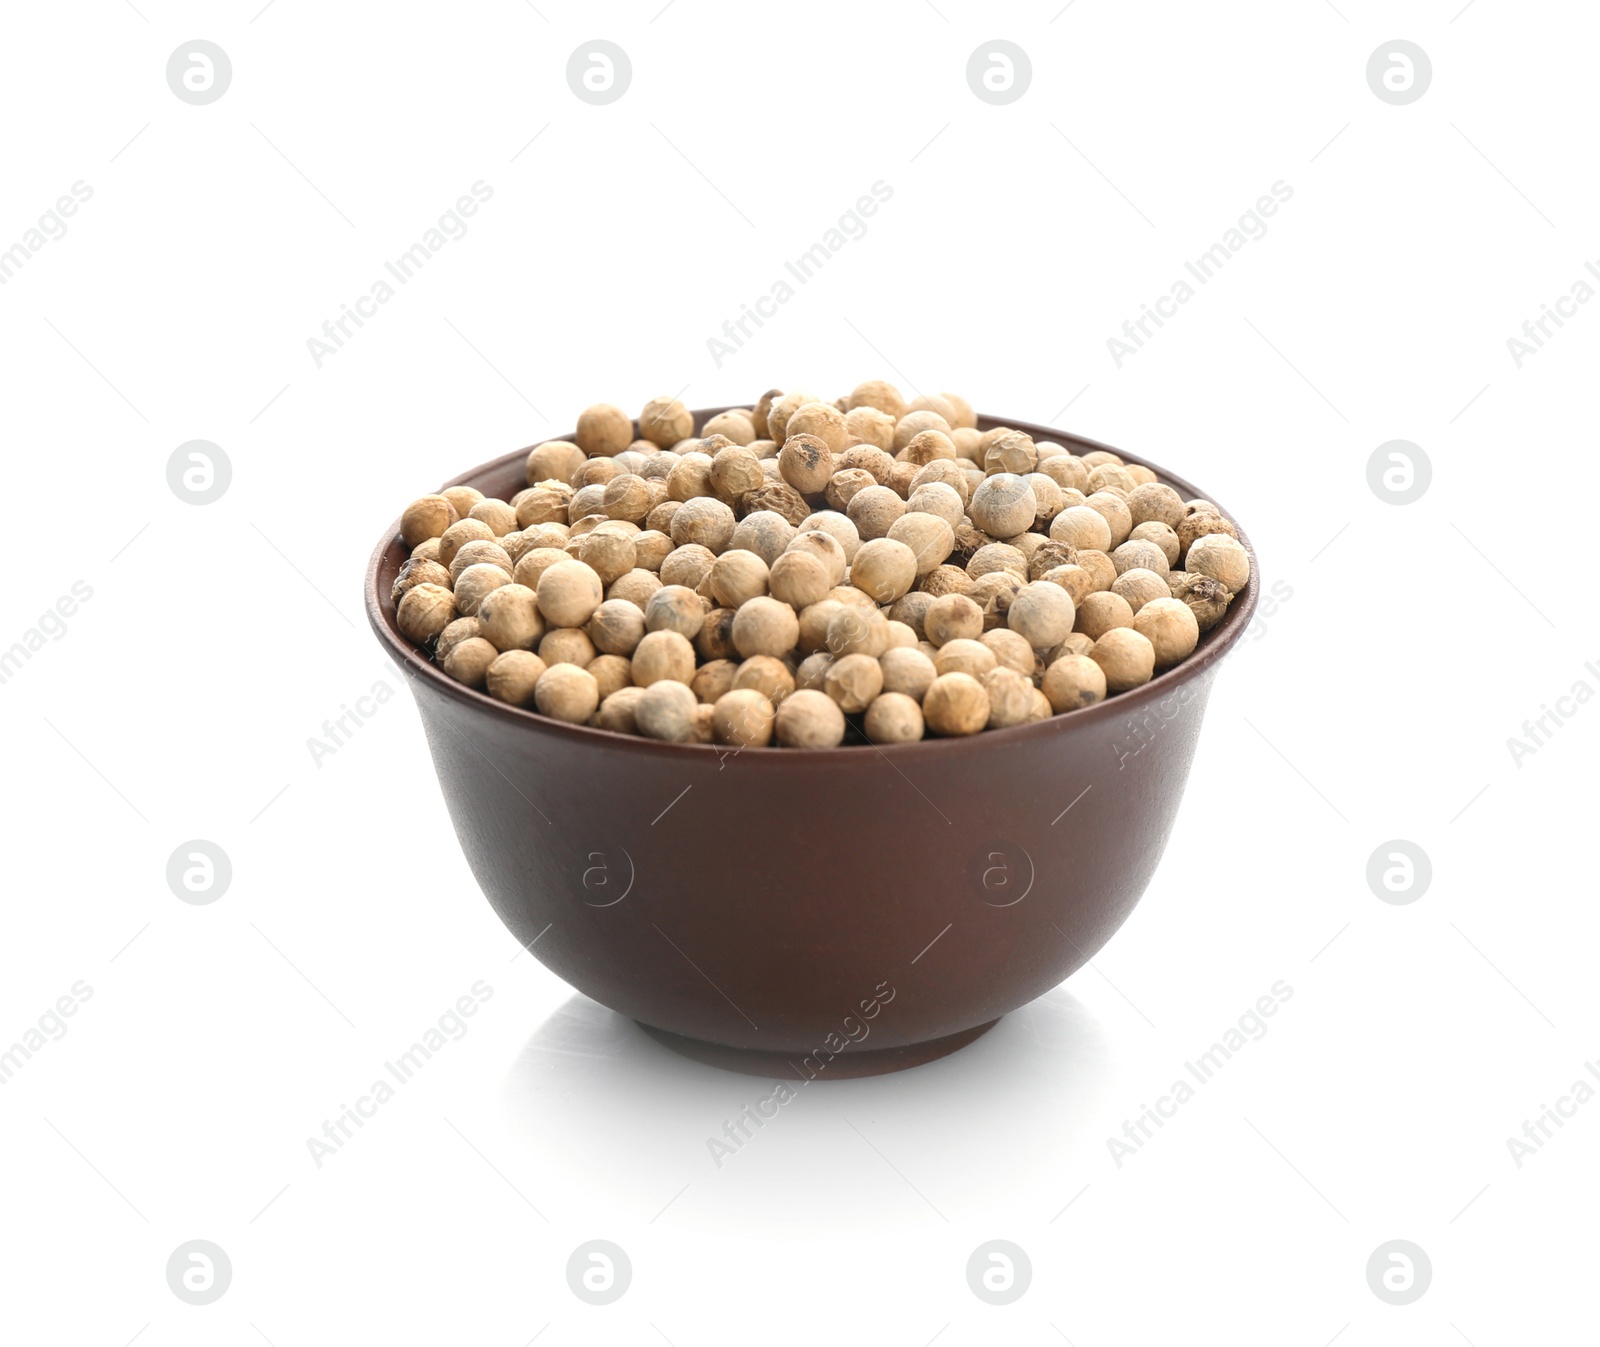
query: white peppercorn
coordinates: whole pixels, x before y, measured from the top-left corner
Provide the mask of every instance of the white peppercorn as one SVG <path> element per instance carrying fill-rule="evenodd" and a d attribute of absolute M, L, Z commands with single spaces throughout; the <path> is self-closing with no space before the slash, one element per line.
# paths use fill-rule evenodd
<path fill-rule="evenodd" d="M 763 596 L 750 599 L 739 607 L 733 619 L 732 632 L 733 643 L 741 655 L 747 658 L 758 655 L 779 656 L 786 654 L 795 647 L 799 636 L 799 619 L 793 608 L 778 599 Z"/>
<path fill-rule="evenodd" d="M 647 688 L 660 681 L 671 680 L 688 685 L 692 680 L 696 666 L 695 651 L 689 640 L 678 631 L 662 629 L 647 632 L 633 652 L 633 680 L 636 685 Z"/>
<path fill-rule="evenodd" d="M 696 499 L 712 499 L 711 472 L 713 461 L 711 456 L 697 450 L 690 450 L 680 455 L 665 478 L 665 483 L 669 498 L 685 502 Z"/>
<path fill-rule="evenodd" d="M 456 577 L 453 588 L 456 606 L 459 612 L 465 615 L 475 615 L 484 597 L 494 589 L 513 582 L 510 573 L 498 565 L 484 563 L 469 566 Z"/>
<path fill-rule="evenodd" d="M 985 630 L 991 630 L 1005 624 L 1010 606 L 1024 583 L 1011 571 L 995 571 L 977 578 L 967 593 L 984 613 Z"/>
<path fill-rule="evenodd" d="M 981 442 L 982 466 L 987 474 L 1006 474 L 1025 475 L 1033 472 L 1037 464 L 1037 450 L 1030 436 L 1022 432 L 1001 428 L 987 434 Z"/>
<path fill-rule="evenodd" d="M 452 564 L 459 550 L 469 542 L 482 541 L 496 544 L 496 536 L 490 526 L 481 520 L 462 518 L 447 527 L 439 537 L 438 561 L 447 567 Z"/>
<path fill-rule="evenodd" d="M 757 691 L 776 707 L 797 687 L 796 675 L 783 658 L 759 654 L 745 659 L 736 666 L 731 685 L 733 689 Z"/>
<path fill-rule="evenodd" d="M 768 576 L 768 585 L 771 595 L 798 610 L 820 601 L 831 587 L 829 571 L 817 556 L 808 552 L 786 551 L 773 561 Z"/>
<path fill-rule="evenodd" d="M 671 587 L 684 587 L 694 591 L 707 578 L 717 555 L 709 548 L 695 542 L 675 547 L 661 563 L 659 575 L 664 585 Z"/>
<path fill-rule="evenodd" d="M 954 461 L 957 456 L 954 444 L 950 436 L 940 431 L 929 429 L 917 433 L 896 456 L 898 460 L 913 464 L 920 468 L 932 462 L 941 460 Z"/>
<path fill-rule="evenodd" d="M 1090 592 L 1094 592 L 1092 587 L 1093 581 L 1089 572 L 1079 565 L 1069 564 L 1054 567 L 1039 578 L 1048 583 L 1054 583 L 1064 589 L 1072 600 L 1076 608 Z"/>
<path fill-rule="evenodd" d="M 1021 583 L 1026 581 L 1028 571 L 1027 562 L 1021 550 L 1009 544 L 996 542 L 983 545 L 974 552 L 966 567 L 967 573 L 974 581 L 994 572 L 1002 572 L 1012 575 Z"/>
<path fill-rule="evenodd" d="M 580 724 L 588 720 L 599 705 L 598 686 L 594 678 L 584 669 L 570 662 L 549 666 L 539 678 L 535 690 L 535 703 L 540 713 L 563 722 Z"/>
<path fill-rule="evenodd" d="M 786 553 L 798 553 L 813 556 L 824 566 L 831 587 L 839 584 L 845 575 L 847 564 L 846 551 L 834 535 L 819 528 L 802 528 L 786 549 Z"/>
<path fill-rule="evenodd" d="M 937 597 L 952 593 L 967 593 L 973 586 L 973 582 L 962 567 L 946 563 L 935 568 L 922 578 L 921 591 Z"/>
<path fill-rule="evenodd" d="M 790 694 L 776 709 L 774 729 L 778 744 L 787 747 L 815 749 L 836 747 L 843 740 L 846 728 L 844 714 L 835 702 L 822 691 L 803 689 Z"/>
<path fill-rule="evenodd" d="M 947 436 L 951 433 L 951 426 L 945 418 L 934 412 L 924 411 L 909 411 L 898 418 L 892 445 L 893 451 L 897 453 L 905 448 L 915 436 L 927 430 L 936 430 Z"/>
<path fill-rule="evenodd" d="M 631 537 L 625 537 L 599 526 L 578 539 L 576 545 L 576 558 L 596 573 L 603 585 L 608 585 L 635 567 L 636 551 Z"/>
<path fill-rule="evenodd" d="M 954 549 L 954 532 L 950 523 L 933 513 L 908 512 L 891 524 L 886 536 L 890 540 L 904 544 L 912 550 L 917 575 L 923 575 L 944 562 Z"/>
<path fill-rule="evenodd" d="M 582 628 L 552 628 L 540 640 L 536 652 L 547 665 L 572 664 L 584 669 L 593 662 L 597 653 L 593 643 L 586 630 Z"/>
<path fill-rule="evenodd" d="M 630 684 L 615 691 L 603 700 L 594 714 L 593 723 L 604 729 L 617 733 L 633 735 L 640 733 L 635 717 L 636 708 L 646 690 Z"/>
<path fill-rule="evenodd" d="M 1107 523 L 1112 548 L 1127 540 L 1133 525 L 1132 516 L 1125 501 L 1115 493 L 1102 490 L 1091 492 L 1086 499 L 1084 508 L 1092 509 L 1100 513 Z"/>
<path fill-rule="evenodd" d="M 1105 675 L 1108 692 L 1114 694 L 1126 691 L 1148 682 L 1153 673 L 1155 660 L 1154 648 L 1148 638 L 1130 626 L 1118 626 L 1108 630 L 1097 639 L 1088 657 L 1100 666 Z"/>
<path fill-rule="evenodd" d="M 733 659 L 719 658 L 702 664 L 695 672 L 690 685 L 700 702 L 713 704 L 733 686 L 734 678 L 740 666 Z"/>
<path fill-rule="evenodd" d="M 1015 596 L 1007 612 L 1007 626 L 1023 637 L 1032 650 L 1046 650 L 1059 644 L 1073 629 L 1076 612 L 1072 598 L 1062 586 L 1042 581 L 1034 581 L 1024 586 Z"/>
<path fill-rule="evenodd" d="M 985 728 L 993 729 L 1006 728 L 1028 722 L 1033 716 L 1034 707 L 1033 696 L 1035 691 L 1030 678 L 1010 668 L 999 666 L 983 675 L 979 681 L 989 701 L 989 714 Z"/>
<path fill-rule="evenodd" d="M 1224 533 L 1232 537 L 1237 537 L 1237 530 L 1233 524 L 1214 511 L 1194 511 L 1186 516 L 1175 529 L 1181 558 L 1199 538 L 1213 534 Z"/>
<path fill-rule="evenodd" d="M 1111 545 L 1111 529 L 1103 514 L 1087 505 L 1069 505 L 1052 519 L 1049 531 L 1050 538 L 1080 549 L 1095 549 L 1106 553 Z"/>
<path fill-rule="evenodd" d="M 889 648 L 888 619 L 875 607 L 841 606 L 829 619 L 825 641 L 826 649 L 837 659 L 849 654 L 864 654 L 875 658 Z"/>
<path fill-rule="evenodd" d="M 767 563 L 754 552 L 731 548 L 718 556 L 711 569 L 708 578 L 713 598 L 721 605 L 737 608 L 749 600 L 767 593 L 769 573 Z"/>
<path fill-rule="evenodd" d="M 544 634 L 545 624 L 538 608 L 535 591 L 526 585 L 509 583 L 487 594 L 479 605 L 477 616 L 483 637 L 487 639 L 500 651 L 531 650 Z"/>
<path fill-rule="evenodd" d="M 953 529 L 963 521 L 964 509 L 960 493 L 948 483 L 934 481 L 914 486 L 907 503 L 908 516 L 923 515 L 940 519 L 952 529 L 951 548 L 955 547 Z"/>
<path fill-rule="evenodd" d="M 694 734 L 696 707 L 700 704 L 691 688 L 685 682 L 664 679 L 647 687 L 632 708 L 638 731 L 646 737 L 669 742 L 688 742 Z"/>
<path fill-rule="evenodd" d="M 1187 508 L 1177 491 L 1169 486 L 1152 481 L 1134 485 L 1129 496 L 1128 506 L 1135 526 L 1150 521 L 1159 522 L 1175 530 L 1177 526 L 1187 515 Z"/>
<path fill-rule="evenodd" d="M 848 714 L 860 713 L 868 707 L 881 691 L 883 686 L 883 674 L 878 659 L 864 654 L 849 654 L 834 660 L 824 677 L 824 691 Z"/>
<path fill-rule="evenodd" d="M 600 654 L 583 666 L 595 680 L 599 697 L 603 701 L 617 690 L 633 684 L 630 660 L 624 656 L 613 654 Z"/>
<path fill-rule="evenodd" d="M 857 385 L 845 399 L 846 409 L 851 410 L 861 407 L 871 407 L 897 419 L 904 415 L 908 409 L 904 399 L 896 386 L 884 380 L 868 380 Z"/>
<path fill-rule="evenodd" d="M 486 689 L 489 695 L 512 706 L 525 707 L 533 703 L 536 686 L 547 667 L 537 655 L 527 649 L 513 649 L 502 652 L 488 667 L 485 679 Z"/>
<path fill-rule="evenodd" d="M 440 537 L 450 526 L 458 521 L 459 516 L 449 499 L 442 495 L 426 495 L 415 500 L 402 511 L 400 526 L 401 538 L 408 548 L 414 547 L 428 539 Z"/>
<path fill-rule="evenodd" d="M 546 441 L 531 450 L 526 465 L 526 479 L 529 486 L 536 486 L 550 481 L 568 483 L 572 474 L 583 464 L 586 456 L 579 446 L 569 441 Z"/>
<path fill-rule="evenodd" d="M 697 656 L 703 660 L 736 659 L 739 653 L 733 641 L 733 624 L 737 611 L 730 608 L 714 608 L 706 613 L 700 630 L 693 639 Z"/>
<path fill-rule="evenodd" d="M 982 481 L 972 495 L 968 510 L 974 526 L 995 537 L 1005 537 L 1023 533 L 1032 527 L 1035 521 L 1038 505 L 1034 492 L 1026 477 L 1005 471 L 999 471 Z"/>
<path fill-rule="evenodd" d="M 808 656 L 818 651 L 826 649 L 828 630 L 834 616 L 845 607 L 836 600 L 825 598 L 807 606 L 800 611 L 798 617 L 799 634 L 796 648 L 802 656 Z"/>
<path fill-rule="evenodd" d="M 683 403 L 676 398 L 660 397 L 647 402 L 641 412 L 638 423 L 639 436 L 663 448 L 667 448 L 693 434 L 693 418 Z"/>
<path fill-rule="evenodd" d="M 482 636 L 481 624 L 474 616 L 457 618 L 451 621 L 439 632 L 435 644 L 435 659 L 442 665 L 456 645 L 468 639 Z"/>
<path fill-rule="evenodd" d="M 998 659 L 994 651 L 977 640 L 958 638 L 941 645 L 933 658 L 936 673 L 940 676 L 954 672 L 960 672 L 978 678 L 998 665 Z"/>
<path fill-rule="evenodd" d="M 925 726 L 921 707 L 915 698 L 900 692 L 888 690 L 876 697 L 867 709 L 864 720 L 864 732 L 869 741 L 876 744 L 888 744 L 914 742 L 923 738 Z"/>
<path fill-rule="evenodd" d="M 807 656 L 796 666 L 793 679 L 794 687 L 798 689 L 823 690 L 826 673 L 833 661 L 833 656 L 824 650 L 819 650 Z"/>
<path fill-rule="evenodd" d="M 1075 490 L 1080 493 L 1086 493 L 1088 482 L 1088 470 L 1080 457 L 1069 454 L 1041 456 L 1037 470 L 1055 481 L 1063 490 Z"/>
<path fill-rule="evenodd" d="M 889 604 L 909 591 L 916 581 L 918 573 L 916 553 L 906 543 L 886 537 L 879 537 L 863 543 L 851 563 L 849 575 L 851 585 L 871 596 L 878 604 Z"/>
<path fill-rule="evenodd" d="M 1091 493 L 1110 490 L 1116 490 L 1130 494 L 1138 485 L 1123 465 L 1102 464 L 1092 469 L 1089 476 L 1089 489 Z"/>
<path fill-rule="evenodd" d="M 525 530 L 536 525 L 556 523 L 566 525 L 570 516 L 570 503 L 573 492 L 563 482 L 545 481 L 527 491 L 517 493 L 516 513 L 518 525 Z"/>
<path fill-rule="evenodd" d="M 466 543 L 459 548 L 449 566 L 452 583 L 470 566 L 480 564 L 494 565 L 502 569 L 510 579 L 514 568 L 509 555 L 496 540 L 476 539 Z"/>
<path fill-rule="evenodd" d="M 482 492 L 470 486 L 451 486 L 443 489 L 439 494 L 446 498 L 461 518 L 467 517 L 474 506 L 485 498 Z"/>
<path fill-rule="evenodd" d="M 1160 548 L 1167 562 L 1169 569 L 1177 563 L 1182 550 L 1177 533 L 1168 525 L 1159 521 L 1151 520 L 1136 524 L 1129 537 L 1129 543 L 1137 541 L 1148 542 Z"/>
<path fill-rule="evenodd" d="M 647 632 L 645 613 L 638 605 L 625 599 L 608 598 L 599 605 L 591 616 L 586 629 L 597 650 L 609 655 L 631 656 Z"/>
<path fill-rule="evenodd" d="M 986 727 L 990 714 L 989 696 L 978 679 L 965 672 L 945 672 L 936 677 L 925 693 L 921 707 L 927 726 L 937 734 L 947 736 L 961 736 L 977 733 Z"/>
<path fill-rule="evenodd" d="M 967 594 L 949 593 L 938 597 L 929 605 L 923 616 L 923 632 L 929 642 L 940 647 L 955 639 L 977 640 L 984 631 L 983 611 Z"/>
<path fill-rule="evenodd" d="M 925 639 L 924 621 L 927 610 L 937 597 L 919 589 L 908 592 L 893 603 L 887 615 L 892 625 L 903 624 L 911 633 L 911 645 Z"/>
<path fill-rule="evenodd" d="M 537 578 L 536 595 L 540 611 L 547 622 L 556 627 L 578 627 L 587 622 L 603 599 L 603 586 L 599 577 L 590 567 L 579 561 L 566 560 L 546 568 Z"/>
<path fill-rule="evenodd" d="M 1085 708 L 1105 699 L 1107 687 L 1105 673 L 1097 662 L 1082 654 L 1064 654 L 1049 665 L 1042 679 L 1041 688 L 1053 711 L 1058 714 Z"/>
<path fill-rule="evenodd" d="M 711 486 L 717 497 L 729 504 L 736 503 L 744 494 L 761 486 L 767 480 L 760 461 L 749 449 L 735 443 L 718 450 L 713 460 L 711 470 Z"/>
<path fill-rule="evenodd" d="M 759 510 L 748 514 L 737 523 L 730 540 L 730 548 L 755 553 L 769 568 L 781 556 L 798 531 L 781 515 L 771 510 Z"/>
<path fill-rule="evenodd" d="M 1187 604 L 1170 596 L 1150 600 L 1135 612 L 1133 628 L 1148 639 L 1153 649 L 1156 666 L 1164 668 L 1181 661 L 1195 650 L 1200 634 L 1196 617 Z"/>
<path fill-rule="evenodd" d="M 1024 637 L 1016 631 L 1005 627 L 997 627 L 984 633 L 979 639 L 981 644 L 994 654 L 998 667 L 1009 668 L 1032 680 L 1038 661 L 1034 649 Z"/>
<path fill-rule="evenodd" d="M 884 691 L 905 694 L 919 702 L 938 673 L 932 659 L 920 649 L 913 647 L 890 647 L 879 656 L 879 663 L 882 670 Z"/>
<path fill-rule="evenodd" d="M 702 429 L 704 436 L 722 435 L 732 440 L 735 444 L 748 446 L 757 438 L 752 413 L 743 409 L 734 408 L 718 414 L 708 419 Z"/>
<path fill-rule="evenodd" d="M 889 486 L 873 484 L 853 493 L 848 500 L 846 515 L 855 528 L 861 541 L 886 537 L 890 528 L 906 511 L 906 502 Z"/>
<path fill-rule="evenodd" d="M 1113 584 L 1112 593 L 1122 597 L 1136 615 L 1145 605 L 1154 600 L 1171 598 L 1170 589 L 1166 577 L 1146 568 L 1132 568 L 1122 573 Z"/>
<path fill-rule="evenodd" d="M 1215 626 L 1225 615 L 1233 596 L 1231 592 L 1218 581 L 1208 576 L 1184 572 L 1173 574 L 1169 579 L 1173 597 L 1185 602 L 1196 618 L 1199 632 L 1203 633 Z"/>
<path fill-rule="evenodd" d="M 715 701 L 712 718 L 712 733 L 714 743 L 742 748 L 766 746 L 771 742 L 776 714 L 773 704 L 757 690 L 746 688 L 727 691 Z"/>
<path fill-rule="evenodd" d="M 1170 568 L 1164 552 L 1154 543 L 1130 538 L 1112 551 L 1111 558 L 1118 575 L 1137 568 L 1153 572 L 1160 576 L 1165 576 Z"/>
<path fill-rule="evenodd" d="M 1076 563 L 1091 574 L 1093 591 L 1109 590 L 1114 582 L 1117 574 L 1115 566 L 1108 553 L 1097 549 L 1081 548 L 1077 551 Z"/>
<path fill-rule="evenodd" d="M 1198 539 L 1189 547 L 1185 557 L 1185 568 L 1191 573 L 1198 573 L 1215 579 L 1236 595 L 1246 586 L 1250 577 L 1249 554 L 1242 544 L 1226 533 L 1210 533 Z"/>
<path fill-rule="evenodd" d="M 1131 628 L 1134 616 L 1132 607 L 1122 596 L 1111 591 L 1098 591 L 1087 596 L 1076 612 L 1075 629 L 1096 642 L 1107 631 L 1120 628 Z"/>
<path fill-rule="evenodd" d="M 451 579 L 448 569 L 436 561 L 415 557 L 411 557 L 401 566 L 391 588 L 391 600 L 397 605 L 406 592 L 419 585 L 429 583 L 449 589 Z"/>

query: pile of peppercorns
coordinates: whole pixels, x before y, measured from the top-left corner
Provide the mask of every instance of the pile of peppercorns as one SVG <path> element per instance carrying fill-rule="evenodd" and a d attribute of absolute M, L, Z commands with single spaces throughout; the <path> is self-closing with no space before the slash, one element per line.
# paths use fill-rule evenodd
<path fill-rule="evenodd" d="M 1139 686 L 1189 655 L 1249 579 L 1250 561 L 1232 523 L 1208 500 L 1185 500 L 1151 471 L 1104 450 L 1081 455 L 1004 426 L 980 433 L 971 405 L 951 393 L 905 400 L 891 383 L 868 381 L 834 404 L 804 392 L 771 390 L 753 406 L 712 416 L 696 436 L 690 411 L 673 397 L 649 401 L 634 424 L 618 407 L 600 403 L 581 414 L 574 441 L 549 440 L 529 452 L 525 489 L 502 501 L 462 486 L 414 500 L 401 517 L 401 538 L 412 550 L 393 585 L 399 627 L 460 683 L 558 720 L 673 742 L 816 748 L 974 734 L 1065 714 Z"/>

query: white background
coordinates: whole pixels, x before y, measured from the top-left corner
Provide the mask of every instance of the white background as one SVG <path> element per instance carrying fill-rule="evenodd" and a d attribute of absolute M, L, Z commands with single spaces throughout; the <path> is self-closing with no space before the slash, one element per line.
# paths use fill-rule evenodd
<path fill-rule="evenodd" d="M 7 554 L 0 649 L 81 580 L 94 594 L 0 691 L 5 751 L 6 936 L 0 947 L 0 1046 L 16 1041 L 79 979 L 93 995 L 0 1089 L 0 1337 L 34 1343 L 906 1343 L 1532 1343 L 1589 1331 L 1599 1102 L 1590 1102 L 1519 1169 L 1506 1143 L 1597 1061 L 1591 702 L 1518 766 L 1506 741 L 1580 679 L 1600 690 L 1591 536 L 1597 488 L 1591 399 L 1600 305 L 1587 305 L 1518 369 L 1505 342 L 1600 260 L 1592 68 L 1600 26 L 1586 6 L 1301 0 L 1220 5 L 949 1 L 762 6 L 702 0 L 372 6 L 96 0 L 8 8 L 0 71 L 6 145 L 0 248 L 11 246 L 80 179 L 94 195 L 0 290 Z M 590 401 L 748 402 L 773 383 L 837 394 L 871 376 L 1128 446 L 1200 484 L 1240 518 L 1284 598 L 1222 670 L 1177 832 L 1140 908 L 1093 965 L 953 1058 L 896 1076 L 810 1088 L 719 1169 L 705 1141 L 770 1086 L 675 1059 L 519 953 L 476 889 L 449 826 L 411 700 L 359 613 L 365 558 L 403 502 L 478 462 L 567 429 Z M 455 1041 L 320 1169 L 305 1144 L 479 978 L 494 994 Z M 1294 196 L 1196 299 L 1119 369 L 1105 344 L 1280 179 Z M 718 367 L 705 343 L 881 178 L 893 198 L 753 340 Z M 1249 1046 L 1120 1168 L 1106 1144 L 1278 979 L 1294 994 Z M 494 190 L 469 227 L 319 369 L 306 344 L 478 180 Z M 597 1237 L 628 1251 L 633 1284 L 616 1304 L 594 1308 L 567 1289 L 568 1254 Z M 634 76 L 620 101 L 590 107 L 567 87 L 568 54 L 598 36 L 626 49 Z M 165 483 L 172 449 L 197 437 L 225 448 L 234 480 L 215 505 L 184 504 Z M 225 1296 L 195 1308 L 167 1289 L 167 1256 L 192 1238 L 220 1244 L 234 1268 Z M 194 837 L 226 851 L 234 879 L 213 905 L 181 904 L 165 883 L 168 855 Z M 220 101 L 191 107 L 167 88 L 168 55 L 194 37 L 220 44 L 234 72 Z M 1420 44 L 1434 69 L 1422 99 L 1392 107 L 1367 87 L 1368 55 L 1394 37 Z M 1366 483 L 1373 448 L 1397 437 L 1423 446 L 1434 478 L 1415 505 L 1387 504 Z M 1396 1308 L 1368 1289 L 1368 1255 L 1394 1238 L 1421 1245 L 1434 1269 L 1422 1299 Z M 1431 857 L 1432 886 L 1411 905 L 1380 903 L 1365 881 L 1369 855 L 1398 837 Z M 992 107 L 967 88 L 968 55 L 1001 36 L 1031 56 L 1027 94 Z M 991 1238 L 1026 1250 L 1033 1284 L 1005 1308 L 968 1290 L 967 1257 Z M 314 765 L 306 740 L 380 679 L 399 693 L 336 755 Z"/>

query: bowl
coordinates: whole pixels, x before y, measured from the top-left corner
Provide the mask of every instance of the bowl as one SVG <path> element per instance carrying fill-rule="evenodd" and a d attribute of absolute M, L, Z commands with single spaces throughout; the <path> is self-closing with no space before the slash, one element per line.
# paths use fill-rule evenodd
<path fill-rule="evenodd" d="M 1251 580 L 1190 657 L 1141 687 L 1080 711 L 969 737 L 815 750 L 672 744 L 557 722 L 495 700 L 452 680 L 398 630 L 390 586 L 408 553 L 394 524 L 373 554 L 366 578 L 367 615 L 382 647 L 408 677 L 455 832 L 479 885 L 514 937 L 563 980 L 689 1057 L 751 1074 L 808 1080 L 869 1075 L 914 1066 L 956 1050 L 1081 968 L 1125 922 L 1159 863 L 1182 797 L 1218 664 L 1250 624 L 1260 585 L 1253 550 Z M 524 485 L 525 447 L 449 482 L 505 499 Z M 1003 424 L 1083 453 L 1110 446 L 1016 419 L 980 416 L 982 430 Z M 1154 464 L 1147 464 L 1188 499 L 1204 493 Z M 724 407 L 694 412 L 697 429 Z"/>

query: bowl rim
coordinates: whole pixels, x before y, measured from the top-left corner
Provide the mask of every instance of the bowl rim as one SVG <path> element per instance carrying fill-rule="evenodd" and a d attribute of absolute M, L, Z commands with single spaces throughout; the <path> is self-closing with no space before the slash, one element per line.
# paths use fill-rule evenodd
<path fill-rule="evenodd" d="M 795 764 L 846 763 L 855 760 L 851 750 L 868 748 L 907 762 L 936 759 L 978 742 L 1001 748 L 1027 737 L 1069 733 L 1071 726 L 1087 726 L 1135 713 L 1166 698 L 1205 675 L 1233 649 L 1249 625 L 1257 605 L 1261 581 L 1256 551 L 1234 515 L 1185 479 L 1132 452 L 1060 429 L 978 412 L 978 429 L 1010 428 L 1072 449 L 1077 455 L 1102 450 L 1152 470 L 1187 499 L 1210 499 L 1233 525 L 1251 560 L 1251 575 L 1220 623 L 1202 636 L 1198 650 L 1138 688 L 1109 697 L 1093 706 L 1020 725 L 963 736 L 931 736 L 915 742 L 895 744 L 843 744 L 832 748 L 802 749 L 775 746 L 738 748 L 723 745 L 673 743 L 550 719 L 531 709 L 512 706 L 454 680 L 397 629 L 396 606 L 378 577 L 392 553 L 403 551 L 398 515 L 373 550 L 365 576 L 364 599 L 369 625 L 399 668 L 460 704 L 532 733 L 649 756 L 666 756 L 685 760 L 735 757 Z M 576 437 L 574 431 L 547 437 L 483 463 L 444 483 L 441 489 L 468 484 L 524 460 L 540 444 Z M 731 409 L 750 410 L 748 403 L 691 410 L 697 430 L 711 417 Z"/>

